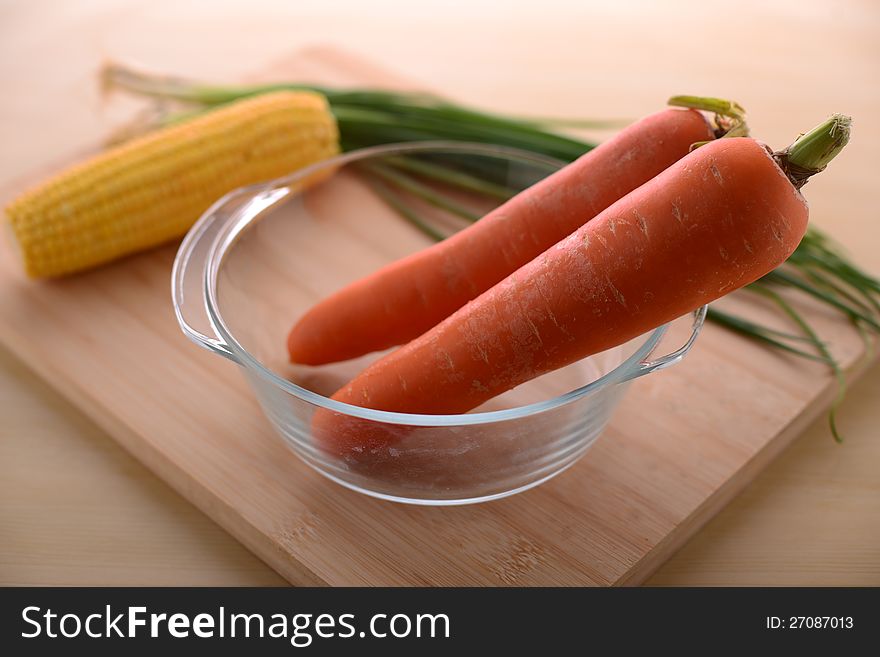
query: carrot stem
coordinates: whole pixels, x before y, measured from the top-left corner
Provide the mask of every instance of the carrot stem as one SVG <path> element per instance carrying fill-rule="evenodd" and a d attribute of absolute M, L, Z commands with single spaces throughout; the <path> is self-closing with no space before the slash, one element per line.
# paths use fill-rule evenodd
<path fill-rule="evenodd" d="M 717 126 L 716 138 L 727 137 L 741 137 L 750 135 L 746 120 L 746 112 L 744 108 L 734 101 L 719 98 L 684 95 L 678 95 L 670 98 L 666 103 L 672 106 L 682 107 L 715 113 L 715 122 Z M 698 142 L 692 145 L 692 150 L 704 144 L 709 142 Z"/>
<path fill-rule="evenodd" d="M 711 97 L 705 97 L 686 95 L 678 95 L 670 98 L 666 103 L 672 106 L 683 107 L 707 111 L 737 119 L 745 120 L 745 109 L 740 105 L 733 101 Z"/>
<path fill-rule="evenodd" d="M 834 114 L 811 130 L 801 136 L 784 151 L 774 154 L 775 158 L 797 189 L 801 188 L 814 175 L 822 171 L 843 149 L 850 139 L 852 118 L 842 114 Z"/>

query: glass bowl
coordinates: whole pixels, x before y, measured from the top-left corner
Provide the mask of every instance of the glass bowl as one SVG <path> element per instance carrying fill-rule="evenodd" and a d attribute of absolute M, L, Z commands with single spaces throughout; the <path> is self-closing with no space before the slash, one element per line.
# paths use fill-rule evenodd
<path fill-rule="evenodd" d="M 668 328 L 667 324 L 634 340 L 528 382 L 469 413 L 456 415 L 415 415 L 372 410 L 334 401 L 329 396 L 381 354 L 320 367 L 295 366 L 288 362 L 285 337 L 295 321 L 319 299 L 380 267 L 434 242 L 425 232 L 449 234 L 468 224 L 465 215 L 480 216 L 564 165 L 560 161 L 514 149 L 476 144 L 427 142 L 377 147 L 351 152 L 274 181 L 233 191 L 208 210 L 183 241 L 173 266 L 172 289 L 175 311 L 183 332 L 198 345 L 238 363 L 272 425 L 295 454 L 326 477 L 362 493 L 395 501 L 429 505 L 460 504 L 500 498 L 540 484 L 574 464 L 597 439 L 632 379 L 676 363 L 690 350 L 705 318 L 706 307 L 694 311 L 684 345 L 659 358 L 652 355 Z M 377 426 L 400 437 L 394 444 L 354 459 L 323 449 L 311 432 L 313 414 L 321 408 Z"/>

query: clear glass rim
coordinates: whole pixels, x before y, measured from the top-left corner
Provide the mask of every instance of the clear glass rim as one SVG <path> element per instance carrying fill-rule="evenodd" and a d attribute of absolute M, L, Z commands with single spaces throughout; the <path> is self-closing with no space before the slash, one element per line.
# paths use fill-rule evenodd
<path fill-rule="evenodd" d="M 242 366 L 291 395 L 311 404 L 337 413 L 383 423 L 429 427 L 473 425 L 520 419 L 555 409 L 573 402 L 609 385 L 627 380 L 637 372 L 640 362 L 646 359 L 658 345 L 669 326 L 665 324 L 644 335 L 646 339 L 631 355 L 609 372 L 582 386 L 550 399 L 502 410 L 472 413 L 439 415 L 403 413 L 365 408 L 334 400 L 296 384 L 280 376 L 265 366 L 241 345 L 226 325 L 219 310 L 217 298 L 217 278 L 224 259 L 237 237 L 275 202 L 249 215 L 240 210 L 229 218 L 210 246 L 204 271 L 204 291 L 208 316 L 213 328 Z M 521 149 L 472 142 L 425 141 L 414 143 L 390 144 L 355 150 L 317 163 L 284 177 L 248 188 L 255 193 L 288 187 L 322 169 L 335 168 L 370 157 L 422 152 L 452 152 L 512 159 L 561 168 L 566 162 Z"/>

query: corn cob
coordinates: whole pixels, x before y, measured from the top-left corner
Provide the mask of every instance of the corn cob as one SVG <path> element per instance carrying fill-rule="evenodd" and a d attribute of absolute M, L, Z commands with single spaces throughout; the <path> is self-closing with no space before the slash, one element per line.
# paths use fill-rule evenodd
<path fill-rule="evenodd" d="M 212 203 L 232 189 L 280 176 L 339 152 L 337 126 L 324 97 L 318 93 L 281 91 L 235 102 L 190 121 L 152 133 L 99 155 L 56 176 L 13 201 L 6 210 L 12 235 L 17 243 L 27 275 L 33 277 L 53 277 L 83 270 L 182 236 Z"/>

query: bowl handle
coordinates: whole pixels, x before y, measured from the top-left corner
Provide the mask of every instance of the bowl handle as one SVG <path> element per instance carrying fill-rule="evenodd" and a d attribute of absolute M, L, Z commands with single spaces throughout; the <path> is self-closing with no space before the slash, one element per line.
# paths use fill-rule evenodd
<path fill-rule="evenodd" d="M 226 219 L 243 205 L 243 197 L 250 189 L 240 189 L 226 195 L 205 212 L 186 235 L 178 251 L 173 264 L 171 283 L 172 298 L 176 317 L 183 333 L 196 344 L 212 352 L 236 362 L 237 358 L 225 343 L 216 336 L 216 332 L 207 311 L 207 265 L 209 253 L 218 234 L 224 225 Z"/>
<path fill-rule="evenodd" d="M 679 348 L 667 354 L 654 359 L 646 359 L 641 361 L 638 368 L 635 373 L 631 378 L 636 378 L 655 371 L 664 369 L 679 362 L 685 357 L 692 347 L 704 324 L 707 315 L 708 305 L 705 305 L 692 312 L 692 330 L 686 342 Z"/>

